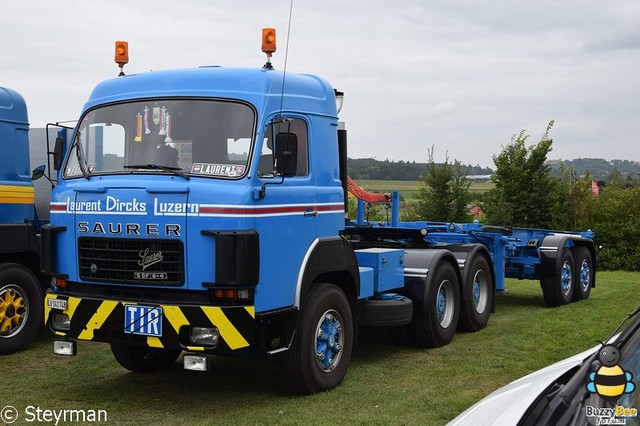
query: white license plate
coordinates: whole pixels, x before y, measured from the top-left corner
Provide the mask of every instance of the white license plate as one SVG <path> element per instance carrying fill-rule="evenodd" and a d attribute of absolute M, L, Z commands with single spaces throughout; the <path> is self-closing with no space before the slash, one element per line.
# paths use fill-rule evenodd
<path fill-rule="evenodd" d="M 67 300 L 63 299 L 54 299 L 51 298 L 47 299 L 47 304 L 49 308 L 59 310 L 66 310 L 67 308 Z"/>
<path fill-rule="evenodd" d="M 161 337 L 162 335 L 162 320 L 163 312 L 161 307 L 153 307 L 137 305 L 125 305 L 125 333 Z"/>

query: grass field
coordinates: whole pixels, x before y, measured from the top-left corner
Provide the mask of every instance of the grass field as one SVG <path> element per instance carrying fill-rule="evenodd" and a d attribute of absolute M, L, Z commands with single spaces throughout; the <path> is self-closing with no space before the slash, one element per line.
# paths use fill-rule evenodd
<path fill-rule="evenodd" d="M 357 180 L 356 183 L 364 189 L 373 192 L 390 192 L 396 190 L 400 192 L 405 199 L 414 198 L 419 188 L 424 184 L 420 181 L 407 181 L 385 180 Z M 492 182 L 486 181 L 480 182 L 472 181 L 469 190 L 472 193 L 483 193 L 490 189 L 494 186 Z"/>
<path fill-rule="evenodd" d="M 329 392 L 304 397 L 289 395 L 281 380 L 280 365 L 275 361 L 218 358 L 212 364 L 212 371 L 205 373 L 185 372 L 178 363 L 168 372 L 142 375 L 125 372 L 114 360 L 107 345 L 80 341 L 77 356 L 70 358 L 51 355 L 52 337 L 44 330 L 28 351 L 2 357 L 2 384 L 0 388 L 0 407 L 10 405 L 16 408 L 23 422 L 26 406 L 38 406 L 42 409 L 107 410 L 109 424 L 140 424 L 327 425 L 443 425 L 469 406 L 495 389 L 523 375 L 595 345 L 596 340 L 605 339 L 622 318 L 639 304 L 640 273 L 602 272 L 589 300 L 557 308 L 546 308 L 537 282 L 508 280 L 506 293 L 497 295 L 497 308 L 486 329 L 476 333 L 461 333 L 446 347 L 428 350 L 396 345 L 389 330 L 363 330 L 347 376 L 342 385 Z"/>

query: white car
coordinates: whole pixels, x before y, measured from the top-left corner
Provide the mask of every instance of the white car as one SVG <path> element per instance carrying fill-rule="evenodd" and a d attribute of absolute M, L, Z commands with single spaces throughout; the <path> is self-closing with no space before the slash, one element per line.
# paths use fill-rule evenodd
<path fill-rule="evenodd" d="M 624 321 L 636 316 L 632 323 L 616 337 L 607 339 L 607 344 L 598 346 L 523 377 L 495 391 L 462 413 L 450 422 L 449 426 L 567 425 L 604 424 L 621 424 L 632 425 L 639 424 L 640 394 L 637 390 L 640 375 L 640 305 Z"/>

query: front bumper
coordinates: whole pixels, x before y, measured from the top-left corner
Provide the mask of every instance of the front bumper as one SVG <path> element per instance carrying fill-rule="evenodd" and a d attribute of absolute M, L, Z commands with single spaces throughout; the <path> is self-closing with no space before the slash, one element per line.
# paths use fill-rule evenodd
<path fill-rule="evenodd" d="M 44 314 L 45 325 L 53 330 L 56 335 L 67 340 L 84 340 L 104 342 L 119 341 L 141 346 L 169 349 L 178 349 L 216 353 L 226 353 L 252 347 L 255 341 L 255 313 L 254 306 L 237 306 L 227 307 L 192 305 L 175 305 L 160 303 L 99 299 L 64 295 L 48 292 L 45 297 Z M 199 346 L 191 344 L 189 337 L 192 327 L 215 327 L 219 330 L 220 338 L 216 346 Z M 140 327 L 133 328 L 125 319 L 132 306 L 138 306 L 145 309 L 151 308 L 160 314 L 151 319 L 160 322 L 153 327 L 145 326 L 145 321 L 139 321 Z M 57 313 L 68 315 L 70 322 L 67 332 L 52 329 L 52 316 Z"/>

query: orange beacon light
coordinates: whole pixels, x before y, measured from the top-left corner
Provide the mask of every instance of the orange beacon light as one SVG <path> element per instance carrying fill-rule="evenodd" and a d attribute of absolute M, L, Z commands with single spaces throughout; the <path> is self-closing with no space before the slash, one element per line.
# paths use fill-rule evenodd
<path fill-rule="evenodd" d="M 262 28 L 262 50 L 267 56 L 267 61 L 263 68 L 269 69 L 273 69 L 270 59 L 272 55 L 276 50 L 276 30 L 273 28 Z"/>
<path fill-rule="evenodd" d="M 128 42 L 124 41 L 115 41 L 115 61 L 121 69 L 120 76 L 124 75 L 123 69 L 124 65 L 128 63 L 129 59 L 128 52 Z"/>

